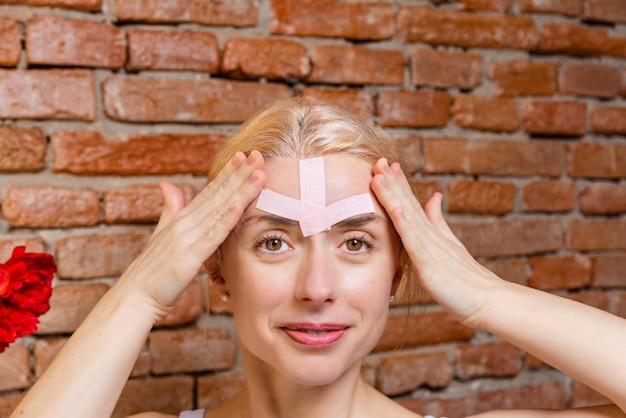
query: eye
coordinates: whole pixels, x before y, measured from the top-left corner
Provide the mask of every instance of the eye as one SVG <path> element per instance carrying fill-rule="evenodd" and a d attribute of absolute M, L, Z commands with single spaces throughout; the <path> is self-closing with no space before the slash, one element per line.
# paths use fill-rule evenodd
<path fill-rule="evenodd" d="M 366 234 L 359 233 L 357 234 L 350 234 L 353 236 L 348 236 L 346 240 L 343 242 L 342 246 L 348 253 L 357 254 L 364 253 L 374 248 L 374 243 L 371 238 Z"/>
<path fill-rule="evenodd" d="M 269 251 L 274 252 L 281 250 L 285 244 L 281 239 L 276 238 L 273 238 L 265 240 L 264 245 L 265 249 Z"/>
<path fill-rule="evenodd" d="M 360 251 L 364 246 L 364 242 L 358 239 L 351 239 L 347 241 L 346 241 L 345 245 L 347 250 L 352 251 Z"/>

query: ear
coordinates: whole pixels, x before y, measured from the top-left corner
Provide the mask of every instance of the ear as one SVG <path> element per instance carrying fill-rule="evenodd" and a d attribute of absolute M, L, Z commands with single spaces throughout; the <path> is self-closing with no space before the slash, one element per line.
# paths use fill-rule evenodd
<path fill-rule="evenodd" d="M 226 282 L 224 278 L 221 273 L 221 257 L 218 249 L 218 253 L 214 254 L 205 261 L 204 264 L 205 269 L 207 272 L 208 278 L 212 286 L 213 286 L 221 293 L 227 292 L 227 287 Z"/>
<path fill-rule="evenodd" d="M 391 295 L 395 295 L 396 294 L 401 283 L 404 271 L 401 267 L 398 267 L 394 275 L 392 282 L 391 291 Z"/>

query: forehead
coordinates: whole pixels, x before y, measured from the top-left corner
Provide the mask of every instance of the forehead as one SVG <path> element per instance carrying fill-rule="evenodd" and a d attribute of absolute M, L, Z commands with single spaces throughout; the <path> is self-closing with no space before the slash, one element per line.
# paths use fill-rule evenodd
<path fill-rule="evenodd" d="M 326 204 L 330 204 L 351 196 L 358 194 L 370 192 L 370 182 L 372 178 L 372 167 L 365 161 L 355 156 L 344 154 L 330 154 L 324 156 L 324 176 L 312 172 L 303 174 L 315 177 L 306 181 L 319 182 L 325 181 L 326 195 Z M 264 171 L 266 175 L 266 188 L 296 199 L 300 199 L 300 158 L 273 158 L 265 162 Z"/>

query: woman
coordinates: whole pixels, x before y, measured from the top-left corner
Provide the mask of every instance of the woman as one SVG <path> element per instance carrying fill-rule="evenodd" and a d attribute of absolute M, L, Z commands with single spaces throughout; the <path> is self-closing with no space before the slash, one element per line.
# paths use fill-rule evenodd
<path fill-rule="evenodd" d="M 503 281 L 475 261 L 448 228 L 440 213 L 441 195 L 436 193 L 423 210 L 416 200 L 383 132 L 369 123 L 355 119 L 331 107 L 292 100 L 275 105 L 244 125 L 214 162 L 206 188 L 186 207 L 181 193 L 171 184 L 161 183 L 166 206 L 148 246 L 89 315 L 11 417 L 109 417 L 153 323 L 164 316 L 204 263 L 223 300 L 230 300 L 242 348 L 247 384 L 243 392 L 212 410 L 181 413 L 188 417 L 417 417 L 369 386 L 360 378 L 361 361 L 375 345 L 384 328 L 389 303 L 399 286 L 410 287 L 417 280 L 438 302 L 467 326 L 483 328 L 526 350 L 607 396 L 617 405 L 566 411 L 493 411 L 480 417 L 625 417 L 626 400 L 626 366 L 621 351 L 626 345 L 626 321 L 607 313 L 551 295 Z M 137 417 L 169 417 L 158 413 L 143 413 Z"/>

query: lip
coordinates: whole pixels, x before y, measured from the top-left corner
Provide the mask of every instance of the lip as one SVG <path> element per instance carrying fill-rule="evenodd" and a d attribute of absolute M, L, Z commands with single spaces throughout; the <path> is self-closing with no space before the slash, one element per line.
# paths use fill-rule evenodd
<path fill-rule="evenodd" d="M 290 339 L 303 346 L 310 349 L 325 349 L 333 346 L 342 339 L 349 328 L 349 326 L 342 324 L 334 324 L 326 323 L 322 324 L 306 323 L 293 323 L 279 327 Z"/>

